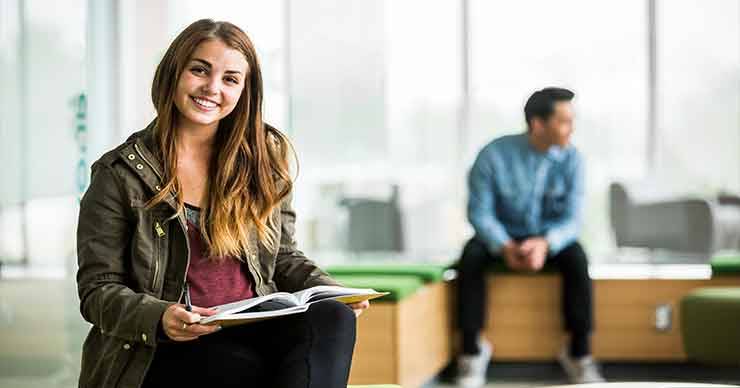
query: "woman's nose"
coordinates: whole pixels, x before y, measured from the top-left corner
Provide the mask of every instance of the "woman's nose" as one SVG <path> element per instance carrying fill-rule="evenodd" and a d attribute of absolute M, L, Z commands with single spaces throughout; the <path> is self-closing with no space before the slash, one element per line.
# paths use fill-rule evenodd
<path fill-rule="evenodd" d="M 220 83 L 219 79 L 213 77 L 209 79 L 207 83 L 203 85 L 203 93 L 207 94 L 208 95 L 212 95 L 217 94 L 220 86 L 219 83 Z"/>

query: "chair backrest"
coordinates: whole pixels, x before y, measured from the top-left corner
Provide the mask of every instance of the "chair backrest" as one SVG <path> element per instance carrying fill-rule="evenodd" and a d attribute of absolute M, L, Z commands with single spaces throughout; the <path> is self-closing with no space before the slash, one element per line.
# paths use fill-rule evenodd
<path fill-rule="evenodd" d="M 340 204 L 348 209 L 349 217 L 347 235 L 347 249 L 352 252 L 389 251 L 399 252 L 404 249 L 402 223 L 402 217 L 399 202 L 399 191 L 397 185 L 393 185 L 390 199 L 350 198 L 341 199 Z"/>
<path fill-rule="evenodd" d="M 631 191 L 631 186 L 621 183 L 613 183 L 610 187 L 610 210 L 611 224 L 615 234 L 615 239 L 618 247 L 639 247 L 653 249 L 661 249 L 675 252 L 706 255 L 711 254 L 715 248 L 714 229 L 714 222 L 711 205 L 706 199 L 694 198 L 671 194 L 669 190 L 661 191 L 650 183 Z"/>
<path fill-rule="evenodd" d="M 611 183 L 609 188 L 610 206 L 610 223 L 615 234 L 615 238 L 617 246 L 624 246 L 626 241 L 629 228 L 627 222 L 627 215 L 629 207 L 629 199 L 624 186 L 620 183 Z"/>

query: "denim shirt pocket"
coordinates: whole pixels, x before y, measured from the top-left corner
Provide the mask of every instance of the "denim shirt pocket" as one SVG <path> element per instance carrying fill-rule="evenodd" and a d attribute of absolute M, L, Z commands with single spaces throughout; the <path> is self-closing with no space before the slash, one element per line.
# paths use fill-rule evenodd
<path fill-rule="evenodd" d="M 545 217 L 550 218 L 558 217 L 566 211 L 567 201 L 567 192 L 565 182 L 562 180 L 557 180 L 550 185 L 545 191 L 543 201 L 543 212 Z"/>

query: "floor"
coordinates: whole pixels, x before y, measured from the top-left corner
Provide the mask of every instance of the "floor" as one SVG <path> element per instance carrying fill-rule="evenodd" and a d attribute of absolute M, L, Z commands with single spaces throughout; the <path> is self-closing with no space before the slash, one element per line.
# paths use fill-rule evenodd
<path fill-rule="evenodd" d="M 711 367 L 693 364 L 649 364 L 627 363 L 611 363 L 601 365 L 603 376 L 610 382 L 635 382 L 640 381 L 687 382 L 740 385 L 740 367 Z M 488 382 L 487 387 L 506 388 L 546 386 L 553 385 L 568 384 L 564 374 L 556 363 L 499 363 L 490 365 L 488 372 Z M 442 373 L 440 377 L 428 383 L 424 388 L 451 388 L 456 386 L 452 383 L 453 368 L 449 368 Z"/>

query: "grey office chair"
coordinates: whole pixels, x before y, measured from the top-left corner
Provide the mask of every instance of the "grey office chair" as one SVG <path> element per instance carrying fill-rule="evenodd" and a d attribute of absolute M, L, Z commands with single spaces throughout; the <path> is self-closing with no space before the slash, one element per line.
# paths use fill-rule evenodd
<path fill-rule="evenodd" d="M 340 201 L 340 205 L 348 208 L 349 216 L 347 238 L 347 247 L 349 251 L 354 252 L 386 251 L 401 252 L 404 248 L 403 240 L 402 219 L 399 203 L 399 187 L 393 184 L 391 196 L 388 200 L 364 198 L 344 198 Z"/>
<path fill-rule="evenodd" d="M 725 249 L 734 250 L 740 249 L 740 205 L 730 201 L 692 197 L 672 196 L 668 193 L 661 193 L 660 188 L 649 183 L 639 184 L 612 183 L 610 187 L 610 208 L 611 224 L 614 231 L 617 247 L 637 247 L 700 255 L 707 258 L 716 251 Z"/>

